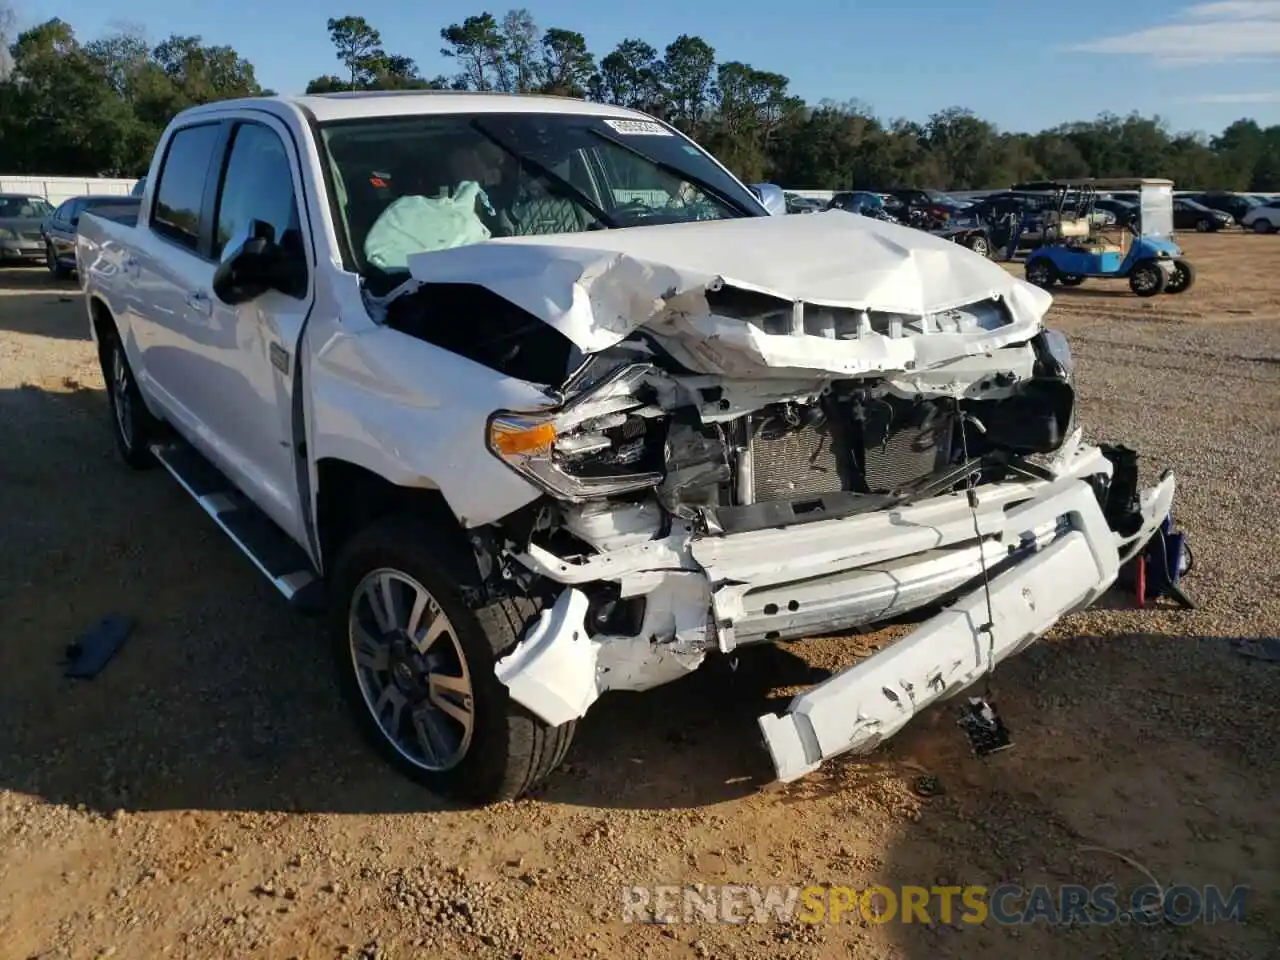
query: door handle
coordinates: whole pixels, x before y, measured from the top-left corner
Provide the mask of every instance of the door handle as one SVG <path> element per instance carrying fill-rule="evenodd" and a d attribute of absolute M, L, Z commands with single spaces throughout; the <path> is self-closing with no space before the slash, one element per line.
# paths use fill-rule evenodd
<path fill-rule="evenodd" d="M 186 297 L 187 306 L 201 313 L 208 313 L 210 308 L 210 302 L 208 294 L 200 290 L 189 292 Z"/>

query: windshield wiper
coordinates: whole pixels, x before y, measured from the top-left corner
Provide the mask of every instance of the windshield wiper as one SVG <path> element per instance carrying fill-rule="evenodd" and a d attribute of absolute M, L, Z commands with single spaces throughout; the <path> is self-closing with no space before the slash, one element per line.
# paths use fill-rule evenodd
<path fill-rule="evenodd" d="M 582 206 L 601 224 L 609 228 L 616 228 L 620 225 L 582 190 L 540 162 L 516 150 L 501 137 L 490 130 L 478 119 L 473 119 L 470 124 L 475 130 L 514 159 L 530 173 L 545 180 L 554 187 L 555 191 L 573 199 Z"/>
<path fill-rule="evenodd" d="M 670 175 L 686 182 L 718 200 L 723 204 L 746 216 L 752 216 L 751 212 L 725 191 L 698 177 L 672 164 L 659 160 L 616 138 L 593 128 L 588 128 L 589 133 L 614 145 L 651 164 Z"/>

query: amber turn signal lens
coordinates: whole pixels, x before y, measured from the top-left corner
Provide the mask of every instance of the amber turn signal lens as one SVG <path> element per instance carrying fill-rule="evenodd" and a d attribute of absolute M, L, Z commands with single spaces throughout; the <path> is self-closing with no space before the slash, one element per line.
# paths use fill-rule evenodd
<path fill-rule="evenodd" d="M 526 423 L 516 423 L 498 420 L 490 424 L 490 442 L 493 449 L 503 456 L 527 456 L 549 453 L 557 436 L 554 424 L 550 422 Z"/>

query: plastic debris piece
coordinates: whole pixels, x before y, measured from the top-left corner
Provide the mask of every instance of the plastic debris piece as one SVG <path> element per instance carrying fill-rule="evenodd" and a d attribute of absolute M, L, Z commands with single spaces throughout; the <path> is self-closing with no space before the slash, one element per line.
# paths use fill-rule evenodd
<path fill-rule="evenodd" d="M 100 672 L 124 644 L 133 629 L 133 619 L 122 615 L 111 615 L 104 618 L 66 647 L 64 676 L 77 679 L 92 679 Z"/>

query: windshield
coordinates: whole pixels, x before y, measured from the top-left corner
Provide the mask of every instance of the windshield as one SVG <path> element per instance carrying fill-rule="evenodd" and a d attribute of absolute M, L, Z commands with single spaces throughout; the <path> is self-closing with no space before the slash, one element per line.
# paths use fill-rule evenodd
<path fill-rule="evenodd" d="M 407 255 L 483 241 L 491 236 L 526 236 L 766 215 L 755 198 L 691 142 L 654 121 L 572 114 L 491 114 L 366 118 L 321 124 L 321 145 L 333 177 L 340 224 L 354 267 L 367 278 L 404 273 Z"/>
<path fill-rule="evenodd" d="M 1177 203 L 1187 209 L 1204 212 L 1212 212 L 1202 204 L 1194 200 L 1182 198 Z"/>
<path fill-rule="evenodd" d="M 36 218 L 48 216 L 53 210 L 52 206 L 41 197 L 14 196 L 0 197 L 0 218 Z"/>

